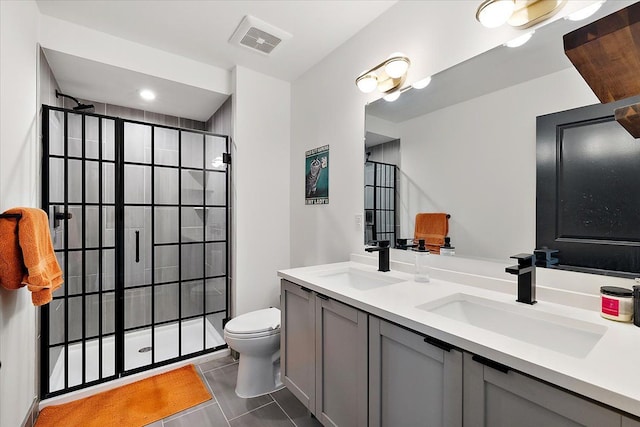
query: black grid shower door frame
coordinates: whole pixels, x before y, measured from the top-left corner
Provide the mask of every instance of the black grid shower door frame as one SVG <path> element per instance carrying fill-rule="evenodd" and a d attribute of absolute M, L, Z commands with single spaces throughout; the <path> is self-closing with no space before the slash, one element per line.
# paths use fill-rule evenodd
<path fill-rule="evenodd" d="M 223 324 L 228 319 L 230 294 L 229 268 L 230 264 L 231 220 L 229 211 L 231 180 L 229 156 L 230 142 L 228 136 L 214 133 L 155 124 L 43 105 L 42 122 L 43 155 L 42 170 L 42 209 L 51 214 L 51 207 L 62 206 L 64 210 L 52 221 L 61 221 L 64 225 L 64 247 L 55 251 L 64 255 L 63 269 L 66 274 L 69 270 L 69 251 L 82 251 L 82 263 L 81 273 L 82 287 L 82 330 L 80 339 L 69 340 L 69 289 L 65 284 L 54 298 L 54 302 L 64 300 L 64 338 L 62 342 L 50 343 L 50 303 L 41 307 L 40 380 L 40 398 L 44 399 L 112 380 L 117 378 L 212 352 L 226 347 L 226 343 L 207 349 L 207 316 L 224 313 Z M 182 132 L 202 134 L 203 184 L 203 205 L 191 206 L 203 209 L 203 242 L 197 242 L 203 244 L 203 278 L 189 280 L 202 280 L 202 313 L 183 318 L 180 313 L 182 301 L 178 301 L 178 318 L 156 323 L 154 318 L 155 308 L 153 304 L 155 280 L 155 265 L 154 224 L 155 204 L 153 199 L 155 166 L 153 147 L 156 127 L 175 130 L 181 139 Z M 124 123 L 131 123 L 150 126 L 152 130 L 152 142 L 151 162 L 144 166 L 151 166 L 151 206 L 152 223 L 150 232 L 152 237 L 151 254 L 151 283 L 139 286 L 151 288 L 151 323 L 128 329 L 124 328 L 124 316 L 125 290 L 137 287 L 125 287 L 124 194 Z M 152 363 L 125 371 L 124 350 L 124 336 L 126 332 L 150 327 L 152 343 Z M 98 292 L 86 292 L 86 208 L 95 205 L 98 209 L 98 246 L 89 248 L 98 251 Z M 160 361 L 155 361 L 155 326 L 178 322 L 178 356 Z M 202 350 L 182 355 L 181 321 L 202 318 Z M 225 208 L 225 240 L 207 241 L 206 207 Z M 206 249 L 208 243 L 225 243 L 224 275 L 206 276 Z M 206 283 L 210 278 L 225 279 L 225 309 L 208 312 L 206 302 Z M 206 191 L 207 173 L 221 173 L 225 175 L 225 206 L 207 204 Z M 225 170 L 206 168 L 207 136 L 225 138 L 225 149 L 223 155 L 226 165 Z M 64 354 L 64 388 L 50 392 L 50 357 L 52 347 L 61 347 Z M 64 163 L 64 200 L 50 201 L 50 159 L 57 159 Z M 62 154 L 51 154 L 50 149 L 50 134 L 49 125 L 51 112 L 62 114 L 64 131 L 63 141 L 64 149 Z M 69 156 L 69 137 L 68 122 L 70 114 L 80 116 L 82 125 L 82 152 L 80 156 Z M 82 343 L 82 382 L 76 385 L 69 386 L 69 346 Z M 69 160 L 82 162 L 81 203 L 69 202 Z M 69 249 L 69 207 L 79 207 L 82 213 L 81 237 L 82 243 L 81 248 Z M 86 166 L 87 162 L 98 162 L 98 203 L 86 202 Z M 98 339 L 98 379 L 86 381 L 86 341 Z M 98 125 L 97 158 L 86 158 L 86 117 L 96 117 Z M 87 337 L 86 324 L 86 297 L 98 296 L 98 333 Z M 103 297 L 106 292 L 113 292 L 115 300 L 114 332 L 103 332 Z M 103 375 L 103 339 L 114 335 L 115 345 L 115 365 L 113 375 Z M 107 250 L 113 250 L 115 258 L 114 289 L 105 291 L 103 287 L 104 265 L 102 252 Z M 114 159 L 103 159 L 103 124 L 105 120 L 114 121 Z M 113 208 L 115 213 L 115 241 L 113 246 L 105 246 L 103 232 L 104 208 Z M 115 197 L 113 203 L 106 203 L 103 199 L 104 164 L 112 164 L 114 169 L 114 185 Z M 182 246 L 182 227 L 178 223 L 178 248 Z M 179 272 L 177 283 L 179 300 L 182 295 L 181 276 Z M 180 157 L 176 169 L 181 180 L 182 169 Z M 181 221 L 183 206 L 178 204 L 178 220 Z M 182 261 L 179 256 L 177 268 L 181 268 Z M 180 198 L 181 190 L 179 182 L 177 191 Z M 180 138 L 177 150 L 182 151 Z"/>
<path fill-rule="evenodd" d="M 373 165 L 373 183 L 367 183 L 365 179 L 365 195 L 368 187 L 372 192 L 372 200 L 373 206 L 368 209 L 365 203 L 365 241 L 368 230 L 371 234 L 371 241 L 389 240 L 392 248 L 395 246 L 397 217 L 396 213 L 397 199 L 396 185 L 397 179 L 397 165 L 368 160 L 364 163 Z M 391 229 L 386 228 L 388 221 L 383 220 L 390 217 L 393 219 Z M 382 185 L 390 181 L 393 185 Z M 385 196 L 381 196 L 384 192 Z"/>
<path fill-rule="evenodd" d="M 124 268 L 120 270 L 118 282 L 124 284 L 119 289 L 118 299 L 124 301 L 115 308 L 124 310 L 125 291 L 151 287 L 151 314 L 152 320 L 151 324 L 127 328 L 124 323 L 126 319 L 124 313 L 117 315 L 117 319 L 123 322 L 121 326 L 125 333 L 138 331 L 146 328 L 175 323 L 175 319 L 159 322 L 155 321 L 154 301 L 155 297 L 154 286 L 178 284 L 199 280 L 203 280 L 203 314 L 182 317 L 182 289 L 178 293 L 178 320 L 180 326 L 183 320 L 203 318 L 203 350 L 173 359 L 155 362 L 155 334 L 151 332 L 152 346 L 152 363 L 138 368 L 125 369 L 125 351 L 117 352 L 116 369 L 127 375 L 146 370 L 150 367 L 161 366 L 188 357 L 194 357 L 227 347 L 226 343 L 211 349 L 206 349 L 206 316 L 225 313 L 223 324 L 228 317 L 229 306 L 228 302 L 230 282 L 228 269 L 230 264 L 230 217 L 229 213 L 230 189 L 229 163 L 224 171 L 206 167 L 206 136 L 220 137 L 225 139 L 225 155 L 229 152 L 229 137 L 209 132 L 158 125 L 140 121 L 122 119 L 122 126 L 118 128 L 122 134 L 118 146 L 121 150 L 122 168 L 119 173 L 120 181 L 118 185 L 119 204 L 122 208 L 118 230 L 124 248 L 119 253 L 121 265 L 125 265 L 124 235 L 125 229 L 124 216 L 126 207 L 131 206 L 150 207 L 152 219 L 151 230 L 151 283 L 135 286 L 125 286 Z M 203 208 L 203 218 L 208 208 L 225 208 L 225 240 L 206 240 L 206 223 L 203 219 L 203 240 L 196 242 L 184 242 L 182 238 L 182 211 L 184 207 Z M 126 123 L 151 127 L 151 160 L 147 163 L 127 161 L 124 157 L 124 127 Z M 151 203 L 126 203 L 124 199 L 125 191 L 124 184 L 125 165 L 151 167 Z M 178 130 L 178 166 L 156 164 L 154 155 L 155 135 L 155 128 Z M 155 283 L 155 247 L 178 245 L 178 280 Z M 178 170 L 178 196 L 179 200 L 177 204 L 155 203 L 155 171 L 156 167 Z M 155 207 L 178 208 L 178 242 L 155 243 Z M 203 245 L 203 278 L 182 280 L 182 245 Z M 182 132 L 202 134 L 203 142 L 202 155 L 203 169 L 182 166 Z M 182 171 L 201 171 L 203 175 L 203 204 L 182 204 Z M 226 278 L 226 290 L 227 302 L 224 310 L 206 312 L 206 281 L 218 278 Z M 224 173 L 226 177 L 225 182 L 225 205 L 206 204 L 206 173 Z M 225 258 L 225 275 L 206 275 L 206 249 L 208 244 L 226 243 Z M 178 338 L 179 354 L 182 354 L 182 328 L 178 327 Z M 124 333 L 117 336 L 121 341 L 120 349 L 125 349 Z"/>

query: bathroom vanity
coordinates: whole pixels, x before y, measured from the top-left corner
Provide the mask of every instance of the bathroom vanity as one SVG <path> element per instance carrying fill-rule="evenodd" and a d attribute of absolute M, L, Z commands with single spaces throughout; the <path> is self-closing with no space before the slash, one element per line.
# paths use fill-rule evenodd
<path fill-rule="evenodd" d="M 392 261 L 391 272 L 379 273 L 374 266 L 352 261 L 348 262 L 285 270 L 278 273 L 282 279 L 281 308 L 282 313 L 281 364 L 283 382 L 324 425 L 351 426 L 555 426 L 640 427 L 640 370 L 633 368 L 640 350 L 640 327 L 603 320 L 596 311 L 548 302 L 542 298 L 534 307 L 515 302 L 516 284 L 511 280 L 490 279 L 433 268 L 431 283 L 415 283 L 409 266 Z"/>

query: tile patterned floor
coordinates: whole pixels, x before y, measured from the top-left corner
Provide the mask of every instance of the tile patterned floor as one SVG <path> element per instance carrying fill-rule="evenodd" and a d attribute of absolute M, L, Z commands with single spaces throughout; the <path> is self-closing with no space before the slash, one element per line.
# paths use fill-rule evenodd
<path fill-rule="evenodd" d="M 235 392 L 238 364 L 230 355 L 223 358 L 205 362 L 197 366 L 199 372 L 203 380 L 212 393 L 213 399 L 149 425 L 146 427 L 308 427 L 322 427 L 321 423 L 311 416 L 309 412 L 299 400 L 286 388 L 260 397 L 245 399 L 238 397 Z"/>

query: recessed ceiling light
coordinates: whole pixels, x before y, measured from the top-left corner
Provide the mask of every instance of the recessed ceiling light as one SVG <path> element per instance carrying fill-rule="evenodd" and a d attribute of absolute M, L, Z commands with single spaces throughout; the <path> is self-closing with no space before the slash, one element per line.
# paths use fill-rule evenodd
<path fill-rule="evenodd" d="M 148 89 L 144 89 L 139 92 L 139 93 L 141 97 L 145 100 L 150 101 L 154 100 L 156 96 L 154 92 Z"/>

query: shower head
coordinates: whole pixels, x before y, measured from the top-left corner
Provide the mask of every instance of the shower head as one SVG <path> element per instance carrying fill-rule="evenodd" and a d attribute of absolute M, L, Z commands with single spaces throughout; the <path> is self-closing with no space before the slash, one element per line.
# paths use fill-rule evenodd
<path fill-rule="evenodd" d="M 80 110 L 93 109 L 95 108 L 93 104 L 87 104 L 77 103 L 79 104 L 75 107 L 73 107 L 73 110 L 78 111 Z"/>
<path fill-rule="evenodd" d="M 96 108 L 91 104 L 83 104 L 79 102 L 76 98 L 69 95 L 64 94 L 56 90 L 56 98 L 61 97 L 68 98 L 72 100 L 77 104 L 73 109 L 73 110 L 78 111 Z"/>

